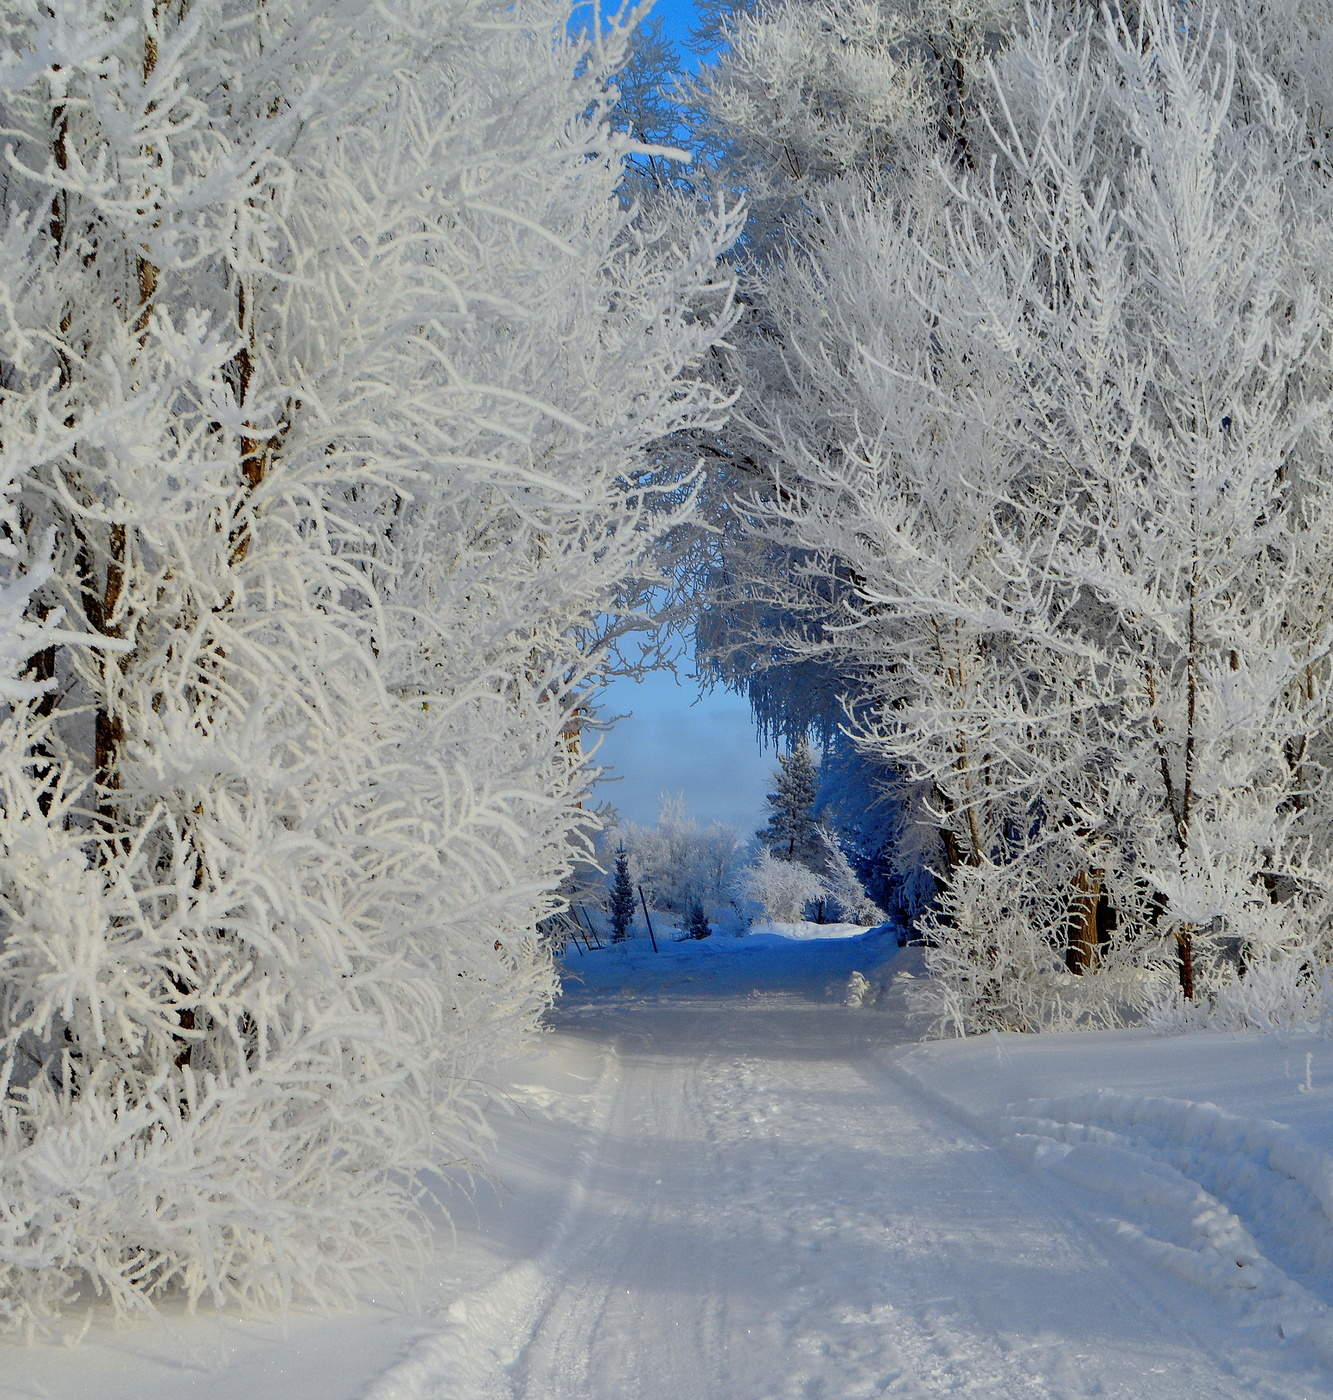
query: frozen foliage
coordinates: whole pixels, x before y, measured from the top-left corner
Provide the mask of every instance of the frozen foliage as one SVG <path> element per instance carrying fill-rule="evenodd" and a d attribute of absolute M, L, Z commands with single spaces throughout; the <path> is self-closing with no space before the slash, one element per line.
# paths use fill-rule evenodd
<path fill-rule="evenodd" d="M 745 891 L 760 907 L 766 919 L 779 923 L 795 923 L 804 919 L 806 906 L 825 897 L 825 885 L 820 875 L 803 864 L 776 856 L 765 849 L 756 861 L 745 873 Z"/>
<path fill-rule="evenodd" d="M 611 830 L 610 839 L 624 844 L 630 853 L 630 871 L 635 882 L 642 885 L 653 904 L 683 917 L 697 901 L 712 909 L 731 903 L 736 895 L 736 883 L 747 845 L 739 829 L 717 821 L 704 826 L 686 812 L 683 794 L 663 794 L 656 825 L 650 828 L 629 821 Z"/>
<path fill-rule="evenodd" d="M 792 245 L 758 271 L 763 325 L 741 362 L 749 454 L 769 462 L 768 479 L 735 500 L 750 606 L 778 621 L 763 640 L 776 654 L 841 677 L 848 733 L 878 763 L 904 771 L 938 840 L 939 910 L 927 923 L 939 1022 L 961 1029 L 1111 1022 L 1172 998 L 1215 1003 L 1244 979 L 1303 998 L 1301 967 L 1326 961 L 1328 672 L 1333 475 L 1328 437 L 1330 316 L 1327 179 L 1320 130 L 1271 36 L 1240 47 L 1216 14 L 1162 3 L 1126 14 L 1039 7 L 1023 13 L 1004 47 L 958 40 L 967 103 L 944 108 L 935 146 L 894 170 L 866 165 L 857 191 L 827 183 Z"/>
<path fill-rule="evenodd" d="M 574 713 L 597 664 L 593 627 L 674 509 L 658 510 L 643 450 L 663 434 L 713 419 L 721 402 L 688 369 L 726 327 L 729 293 L 713 271 L 729 221 L 665 208 L 644 224 L 617 197 L 627 146 L 605 119 L 625 35 L 615 28 L 591 47 L 569 39 L 562 6 L 195 1 L 189 7 L 20 3 L 0 16 L 0 474 L 7 539 L 0 565 L 0 679 L 8 705 L 0 729 L 0 1322 L 33 1331 L 90 1290 L 131 1311 L 170 1290 L 193 1302 L 340 1301 L 416 1249 L 419 1173 L 471 1158 L 484 1125 L 481 1071 L 524 1037 L 554 988 L 535 934 L 586 822 Z"/>
<path fill-rule="evenodd" d="M 859 877 L 853 869 L 836 835 L 829 828 L 821 826 L 819 834 L 824 849 L 823 884 L 825 895 L 835 907 L 832 912 L 846 921 L 868 925 L 879 924 L 884 918 L 884 912 L 869 897 Z"/>
<path fill-rule="evenodd" d="M 861 753 L 845 735 L 838 732 L 825 748 L 820 765 L 816 806 L 822 821 L 835 835 L 870 897 L 885 907 L 901 905 L 905 893 L 904 882 L 919 866 L 915 851 L 905 850 L 901 837 L 905 809 L 911 802 L 900 771 L 878 765 Z M 903 868 L 904 854 L 911 860 L 910 866 Z"/>
<path fill-rule="evenodd" d="M 705 116 L 705 133 L 717 147 L 721 177 L 744 189 L 752 209 L 749 238 L 759 244 L 781 243 L 798 227 L 812 200 L 837 192 L 854 199 L 865 176 L 910 171 L 937 141 L 965 152 L 970 138 L 970 90 L 973 68 L 1020 7 L 1011 0 L 935 0 L 922 4 L 884 3 L 878 0 L 801 0 L 797 3 L 737 5 L 719 28 L 725 51 L 690 87 L 690 95 Z"/>

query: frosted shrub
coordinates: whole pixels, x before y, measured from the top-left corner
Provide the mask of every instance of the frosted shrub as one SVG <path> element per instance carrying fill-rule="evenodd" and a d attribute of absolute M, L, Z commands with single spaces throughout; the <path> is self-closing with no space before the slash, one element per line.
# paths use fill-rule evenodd
<path fill-rule="evenodd" d="M 1087 894 L 1080 882 L 1032 861 L 1019 859 L 1001 866 L 987 861 L 958 868 L 936 907 L 919 922 L 926 968 L 933 975 L 912 984 L 912 1006 L 927 1019 L 934 1034 L 969 1034 L 989 1030 L 1035 1031 L 1045 1028 L 1106 1028 L 1137 1020 L 1146 999 L 1161 982 L 1165 951 L 1154 953 L 1159 944 L 1115 943 L 1093 949 L 1081 976 L 1071 975 L 1067 950 L 1070 924 L 1084 916 Z"/>
<path fill-rule="evenodd" d="M 765 850 L 744 875 L 745 891 L 761 908 L 764 918 L 773 922 L 797 922 L 803 919 L 807 905 L 824 897 L 825 889 L 822 879 L 807 867 L 799 863 L 780 859 Z"/>
<path fill-rule="evenodd" d="M 1144 1019 L 1150 1025 L 1168 1032 L 1196 1029 L 1281 1031 L 1312 1028 L 1326 1035 L 1330 1033 L 1331 982 L 1329 970 L 1312 959 L 1293 955 L 1265 956 L 1262 950 L 1228 939 L 1226 956 L 1211 955 L 1217 966 L 1209 970 L 1207 995 L 1188 1003 L 1180 996 L 1178 986 L 1159 980 L 1145 1006 Z M 1274 912 L 1277 920 L 1283 917 L 1280 908 Z"/>
<path fill-rule="evenodd" d="M 849 976 L 844 995 L 844 1004 L 851 1008 L 860 1008 L 867 1005 L 872 1005 L 876 999 L 877 990 L 861 971 L 855 969 Z"/>

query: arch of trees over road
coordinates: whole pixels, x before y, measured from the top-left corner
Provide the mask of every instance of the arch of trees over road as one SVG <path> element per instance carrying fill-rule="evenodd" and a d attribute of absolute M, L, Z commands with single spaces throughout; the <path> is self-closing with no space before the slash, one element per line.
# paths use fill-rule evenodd
<path fill-rule="evenodd" d="M 492 7 L 480 0 L 17 0 L 0 19 L 0 1325 L 39 1333 L 90 1287 L 130 1312 L 167 1293 L 226 1304 L 346 1299 L 414 1251 L 421 1174 L 477 1153 L 487 1110 L 477 1071 L 523 1041 L 556 990 L 539 927 L 592 834 L 586 766 L 569 726 L 601 679 L 631 658 L 660 598 L 693 619 L 703 667 L 748 694 L 773 736 L 822 738 L 865 803 L 863 833 L 927 938 L 932 1005 L 941 1028 L 1104 1026 L 1146 1016 L 1272 1026 L 1322 1015 L 1329 949 L 1333 392 L 1332 13 L 1325 0 L 1150 0 L 1102 8 L 1075 0 L 785 0 L 700 8 L 701 69 L 677 82 L 659 32 L 630 14 L 589 36 L 555 0 Z"/>

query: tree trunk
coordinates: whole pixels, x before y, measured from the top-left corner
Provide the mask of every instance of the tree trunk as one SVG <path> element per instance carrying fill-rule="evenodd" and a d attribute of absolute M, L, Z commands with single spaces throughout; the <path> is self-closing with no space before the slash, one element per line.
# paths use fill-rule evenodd
<path fill-rule="evenodd" d="M 1179 925 L 1174 932 L 1177 951 L 1179 984 L 1183 998 L 1187 1001 L 1193 1002 L 1195 995 L 1193 956 L 1193 935 L 1195 930 L 1193 925 Z"/>
<path fill-rule="evenodd" d="M 98 824 L 105 835 L 114 830 L 116 822 L 112 795 L 120 785 L 117 763 L 119 748 L 124 738 L 123 721 L 114 708 L 115 675 L 119 664 L 115 652 L 105 651 L 100 658 L 101 682 L 94 713 L 93 760 Z M 105 637 L 120 636 L 120 627 L 111 621 L 123 591 L 125 532 L 124 524 L 113 524 L 108 531 L 108 559 L 104 576 L 99 569 L 88 537 L 81 534 L 76 560 L 85 617 L 91 630 Z"/>
<path fill-rule="evenodd" d="M 115 652 L 105 651 L 102 662 L 103 680 L 94 718 L 94 764 L 99 821 L 105 833 L 114 830 L 117 821 L 112 795 L 120 786 L 119 757 L 125 735 L 123 718 L 116 710 L 117 676 L 120 664 Z M 85 540 L 80 550 L 85 607 L 90 623 L 103 636 L 120 637 L 124 633 L 118 615 L 125 589 L 128 539 L 124 522 L 112 522 L 107 531 L 105 573 L 99 585 L 97 565 Z M 138 343 L 137 355 L 145 349 L 160 272 L 144 250 L 136 256 L 138 310 L 133 324 Z M 154 3 L 144 43 L 142 73 L 146 83 L 156 68 L 158 52 L 156 29 L 160 8 Z"/>
<path fill-rule="evenodd" d="M 32 655 L 26 674 L 35 682 L 49 686 L 34 707 L 39 718 L 47 722 L 54 712 L 57 697 L 54 684 L 57 663 L 56 648 L 53 644 Z M 51 199 L 48 226 L 53 256 L 58 259 L 66 246 L 68 231 L 68 197 L 57 193 Z M 43 784 L 38 793 L 38 807 L 43 816 L 49 816 L 53 797 L 51 784 L 55 759 L 44 738 L 34 747 L 34 756 L 43 765 L 38 772 Z M 52 132 L 53 157 L 57 168 L 64 173 L 68 168 L 69 117 L 66 104 L 62 102 L 55 109 Z M 70 313 L 66 310 L 61 316 L 57 355 L 59 367 L 58 381 L 61 388 L 67 390 L 72 382 L 72 372 L 67 342 L 72 320 Z M 66 417 L 66 428 L 73 428 L 73 419 Z M 60 72 L 60 65 L 53 65 L 52 72 Z"/>
<path fill-rule="evenodd" d="M 1069 942 L 1066 951 L 1066 964 L 1070 972 L 1078 976 L 1095 969 L 1098 955 L 1099 931 L 1099 913 L 1103 897 L 1103 870 L 1079 871 L 1072 882 L 1077 893 L 1072 913 Z"/>

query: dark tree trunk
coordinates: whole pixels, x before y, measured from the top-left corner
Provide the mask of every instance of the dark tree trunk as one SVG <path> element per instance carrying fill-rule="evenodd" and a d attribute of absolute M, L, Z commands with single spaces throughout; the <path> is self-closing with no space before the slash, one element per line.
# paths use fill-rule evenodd
<path fill-rule="evenodd" d="M 1073 883 L 1077 892 L 1072 913 L 1069 942 L 1066 951 L 1066 964 L 1070 972 L 1081 975 L 1094 969 L 1098 958 L 1099 930 L 1099 914 L 1103 898 L 1103 872 L 1099 870 L 1079 872 Z"/>
<path fill-rule="evenodd" d="M 1182 995 L 1186 1001 L 1192 1002 L 1195 997 L 1193 954 L 1193 926 L 1185 925 L 1176 928 L 1175 937 L 1177 951 L 1179 984 Z"/>

